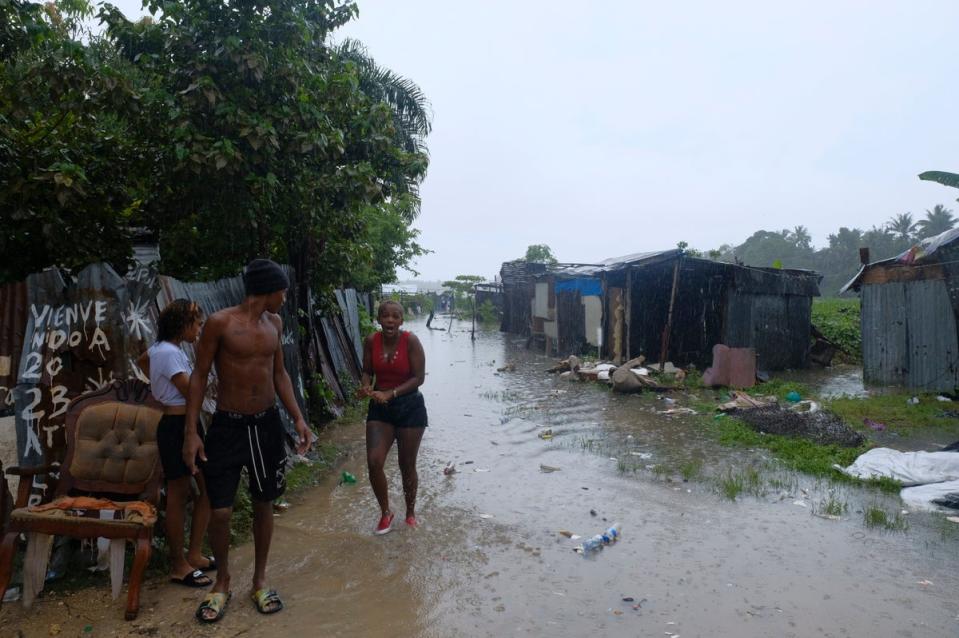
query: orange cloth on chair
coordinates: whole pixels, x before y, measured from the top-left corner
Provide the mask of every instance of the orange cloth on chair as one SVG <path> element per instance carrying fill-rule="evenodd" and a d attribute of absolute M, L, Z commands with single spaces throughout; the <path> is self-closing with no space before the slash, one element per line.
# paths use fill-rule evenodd
<path fill-rule="evenodd" d="M 42 512 L 56 509 L 61 510 L 102 510 L 106 509 L 119 510 L 139 516 L 144 524 L 154 524 L 157 519 L 157 513 L 155 507 L 149 503 L 143 501 L 117 502 L 107 499 L 80 496 L 78 497 L 67 497 L 59 498 L 49 503 L 28 507 L 29 511 L 36 512 Z"/>

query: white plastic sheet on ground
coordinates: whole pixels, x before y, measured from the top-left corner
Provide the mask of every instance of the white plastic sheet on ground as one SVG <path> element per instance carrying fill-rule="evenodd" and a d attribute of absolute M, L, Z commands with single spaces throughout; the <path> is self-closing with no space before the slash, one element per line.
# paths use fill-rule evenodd
<path fill-rule="evenodd" d="M 959 496 L 959 480 L 928 484 L 901 489 L 900 495 L 905 505 L 913 509 L 929 511 L 956 511 L 940 507 L 934 501 L 945 500 L 956 500 Z"/>
<path fill-rule="evenodd" d="M 951 452 L 903 452 L 888 448 L 875 448 L 858 457 L 855 462 L 846 468 L 839 468 L 846 474 L 863 479 L 888 477 L 898 481 L 907 486 L 922 485 L 947 481 L 959 481 L 959 453 Z"/>
<path fill-rule="evenodd" d="M 959 492 L 959 452 L 904 452 L 887 448 L 875 448 L 858 457 L 854 463 L 846 468 L 837 468 L 849 475 L 863 479 L 887 477 L 898 481 L 907 486 L 899 493 L 906 505 L 915 509 L 933 511 L 941 509 L 934 501 Z"/>

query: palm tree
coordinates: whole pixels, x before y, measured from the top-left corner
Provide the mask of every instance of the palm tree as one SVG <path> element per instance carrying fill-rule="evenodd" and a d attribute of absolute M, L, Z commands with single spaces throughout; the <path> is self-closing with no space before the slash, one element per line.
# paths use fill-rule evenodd
<path fill-rule="evenodd" d="M 937 204 L 933 209 L 926 211 L 926 218 L 918 221 L 917 224 L 919 230 L 918 234 L 919 238 L 925 238 L 932 237 L 948 230 L 954 228 L 956 221 L 951 210 L 946 208 L 942 204 Z"/>
<path fill-rule="evenodd" d="M 893 216 L 886 225 L 886 229 L 901 239 L 906 240 L 912 239 L 916 229 L 916 224 L 913 220 L 912 214 L 907 212 Z"/>
<path fill-rule="evenodd" d="M 811 248 L 811 243 L 812 239 L 808 230 L 805 226 L 799 225 L 794 228 L 790 235 L 791 239 L 797 247 L 804 250 Z"/>
<path fill-rule="evenodd" d="M 378 66 L 362 43 L 352 38 L 348 38 L 332 48 L 333 54 L 342 60 L 356 64 L 360 89 L 373 100 L 387 103 L 393 112 L 396 129 L 406 151 L 427 154 L 425 139 L 431 130 L 432 113 L 428 99 L 416 83 L 388 69 Z"/>

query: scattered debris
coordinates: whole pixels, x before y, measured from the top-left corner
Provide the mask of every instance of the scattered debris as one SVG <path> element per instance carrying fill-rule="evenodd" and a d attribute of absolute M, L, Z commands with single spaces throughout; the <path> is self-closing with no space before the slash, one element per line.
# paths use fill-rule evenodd
<path fill-rule="evenodd" d="M 339 483 L 340 485 L 345 484 L 351 485 L 356 484 L 357 480 L 355 476 L 351 473 L 344 470 L 341 475 Z"/>
<path fill-rule="evenodd" d="M 656 412 L 658 414 L 667 416 L 688 415 L 694 415 L 698 414 L 694 409 L 685 407 L 679 407 Z"/>
<path fill-rule="evenodd" d="M 918 405 L 920 401 L 918 397 L 914 396 L 907 400 L 907 404 L 910 405 Z"/>
<path fill-rule="evenodd" d="M 863 418 L 863 424 L 871 429 L 875 431 L 881 431 L 886 429 L 886 426 L 882 423 L 873 420 L 869 418 Z"/>
<path fill-rule="evenodd" d="M 474 472 L 477 473 L 481 473 L 490 472 L 490 468 L 474 468 Z"/>
<path fill-rule="evenodd" d="M 497 372 L 514 372 L 516 369 L 516 365 L 513 363 L 509 363 L 499 368 L 497 368 Z"/>
<path fill-rule="evenodd" d="M 802 398 L 799 392 L 793 390 L 787 393 L 785 397 L 788 402 L 792 403 L 796 403 L 800 402 Z"/>
<path fill-rule="evenodd" d="M 948 521 L 959 524 L 959 516 L 950 516 L 946 517 L 947 522 Z"/>
<path fill-rule="evenodd" d="M 773 396 L 767 396 L 755 397 L 740 391 L 732 391 L 729 396 L 732 399 L 719 405 L 717 409 L 723 412 L 727 412 L 735 410 L 755 408 L 771 406 L 777 404 L 777 399 Z"/>
<path fill-rule="evenodd" d="M 948 397 L 942 395 L 938 395 L 937 397 L 936 395 L 936 400 L 942 402 L 953 402 L 951 401 L 953 400 Z"/>
<path fill-rule="evenodd" d="M 540 464 L 540 471 L 544 473 L 550 473 L 562 470 L 560 469 L 562 468 L 541 464 Z"/>
<path fill-rule="evenodd" d="M 541 431 L 538 435 L 540 439 L 547 440 L 551 440 L 553 437 L 553 433 L 551 427 Z"/>
<path fill-rule="evenodd" d="M 491 519 L 493 518 L 493 514 L 483 513 L 478 516 L 482 519 Z"/>
<path fill-rule="evenodd" d="M 457 471 L 455 465 L 451 460 L 443 469 L 443 474 L 447 476 L 454 475 Z"/>

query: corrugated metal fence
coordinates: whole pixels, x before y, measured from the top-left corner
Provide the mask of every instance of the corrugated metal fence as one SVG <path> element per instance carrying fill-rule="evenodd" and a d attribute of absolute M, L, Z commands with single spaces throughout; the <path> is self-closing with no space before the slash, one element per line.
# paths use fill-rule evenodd
<path fill-rule="evenodd" d="M 194 299 L 207 315 L 242 301 L 244 294 L 240 276 L 213 282 L 189 283 L 162 276 L 153 279 L 140 276 L 121 277 L 107 264 L 92 264 L 70 279 L 54 268 L 29 276 L 25 282 L 0 287 L 0 416 L 14 412 L 19 465 L 33 467 L 62 460 L 65 453 L 64 422 L 69 400 L 86 391 L 97 389 L 115 380 L 144 379 L 134 360 L 155 340 L 158 311 L 175 298 Z M 370 312 L 370 296 L 350 289 L 336 291 L 338 312 L 320 315 L 299 312 L 294 285 L 281 312 L 284 323 L 283 346 L 285 363 L 302 409 L 321 404 L 330 415 L 342 415 L 345 397 L 360 381 L 361 359 L 359 306 Z M 42 476 L 34 482 L 33 498 L 38 502 L 50 487 Z M 329 390 L 307 401 L 307 387 L 324 387 Z"/>

